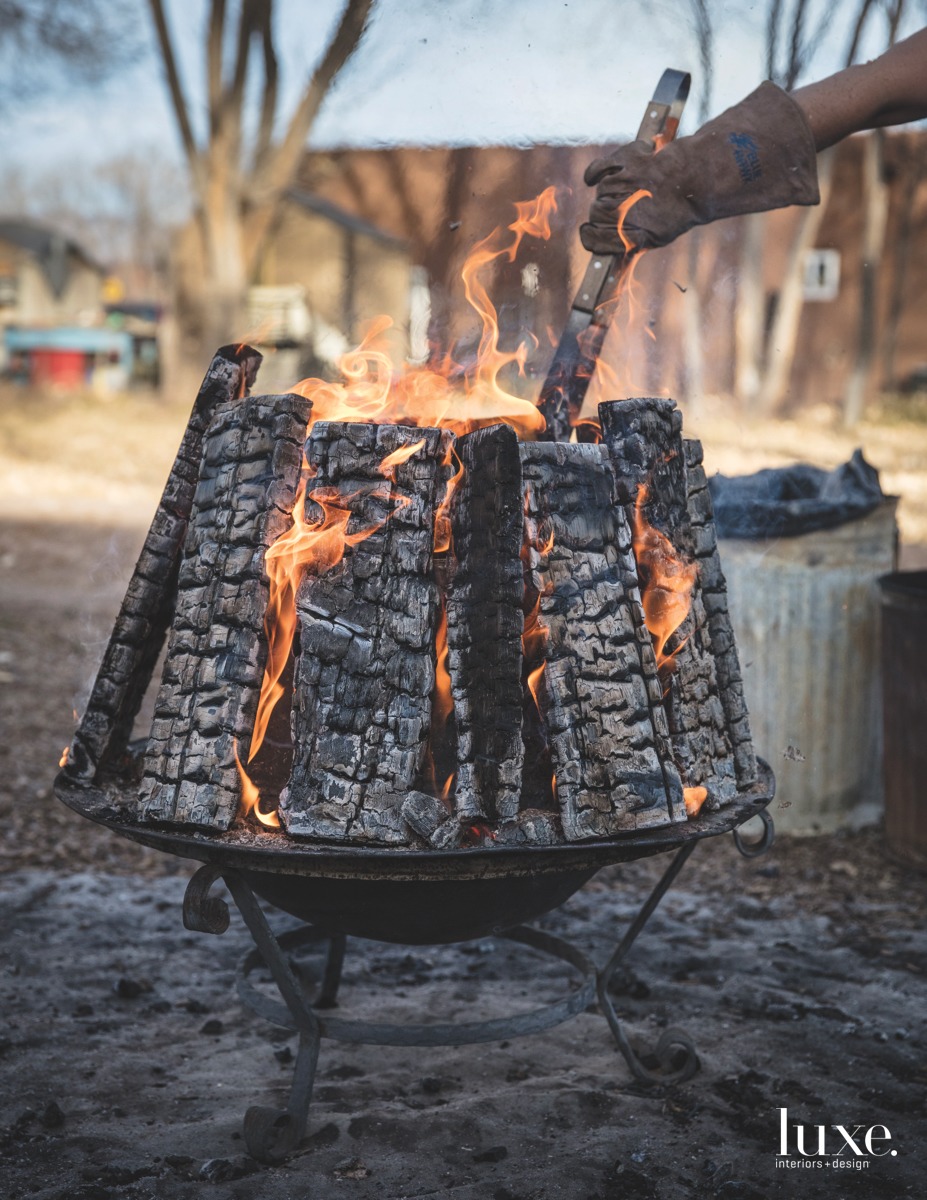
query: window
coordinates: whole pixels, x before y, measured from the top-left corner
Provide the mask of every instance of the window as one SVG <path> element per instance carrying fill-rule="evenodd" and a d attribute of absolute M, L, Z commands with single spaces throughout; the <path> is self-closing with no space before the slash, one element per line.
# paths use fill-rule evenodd
<path fill-rule="evenodd" d="M 807 252 L 804 267 L 804 283 L 803 292 L 805 300 L 818 301 L 829 301 L 835 299 L 839 292 L 841 256 L 839 251 L 831 249 L 814 249 Z"/>

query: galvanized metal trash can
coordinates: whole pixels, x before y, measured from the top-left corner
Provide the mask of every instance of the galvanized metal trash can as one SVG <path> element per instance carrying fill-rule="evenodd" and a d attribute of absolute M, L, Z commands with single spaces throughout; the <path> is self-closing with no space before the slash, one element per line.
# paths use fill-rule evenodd
<path fill-rule="evenodd" d="M 890 498 L 864 517 L 829 530 L 767 540 L 724 539 L 719 543 L 723 569 L 727 578 L 730 611 L 740 657 L 755 746 L 777 773 L 777 794 L 773 812 L 778 830 L 795 833 L 818 833 L 859 826 L 879 820 L 884 806 L 881 771 L 882 735 L 879 630 L 879 577 L 895 568 L 897 551 L 896 498 Z"/>
<path fill-rule="evenodd" d="M 888 574 L 879 580 L 881 590 L 884 741 L 885 834 L 890 851 L 908 864 L 927 869 L 927 571 Z"/>

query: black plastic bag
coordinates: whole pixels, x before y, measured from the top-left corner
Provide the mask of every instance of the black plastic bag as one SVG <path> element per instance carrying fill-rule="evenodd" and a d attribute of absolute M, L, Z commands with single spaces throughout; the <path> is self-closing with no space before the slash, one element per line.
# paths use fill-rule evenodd
<path fill-rule="evenodd" d="M 793 536 L 838 526 L 866 515 L 884 499 L 877 470 L 864 459 L 861 451 L 857 448 L 850 461 L 831 471 L 801 463 L 789 467 L 763 470 L 748 476 L 729 477 L 718 474 L 709 480 L 718 537 L 760 539 L 778 536 Z"/>

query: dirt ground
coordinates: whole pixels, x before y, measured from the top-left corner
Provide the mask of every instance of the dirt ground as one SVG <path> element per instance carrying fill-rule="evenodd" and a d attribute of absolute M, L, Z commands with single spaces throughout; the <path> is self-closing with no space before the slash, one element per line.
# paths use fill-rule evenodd
<path fill-rule="evenodd" d="M 924 879 L 887 859 L 879 830 L 803 841 L 781 839 L 765 860 L 742 861 L 727 840 L 699 848 L 615 983 L 615 1002 L 635 1039 L 651 1044 L 665 1024 L 685 1025 L 697 1041 L 703 1069 L 685 1086 L 647 1091 L 632 1081 L 601 1017 L 591 1012 L 541 1036 L 473 1048 L 417 1051 L 324 1045 L 307 1140 L 285 1168 L 265 1169 L 246 1157 L 237 1129 L 246 1106 L 284 1100 L 293 1038 L 247 1015 L 233 995 L 233 964 L 249 943 L 240 921 L 221 939 L 184 932 L 178 911 L 189 866 L 120 840 L 71 814 L 51 794 L 56 764 L 86 694 L 186 419 L 187 404 L 165 405 L 153 399 L 70 402 L 0 395 L 0 933 L 5 1031 L 0 1030 L 0 1196 L 73 1200 L 196 1197 L 245 1200 L 319 1196 L 604 1200 L 621 1197 L 885 1197 L 923 1195 L 927 946 Z M 415 949 L 356 942 L 349 956 L 340 1015 L 393 1019 L 502 1013 L 567 990 L 568 968 L 489 940 L 455 947 Z M 927 425 L 894 420 L 864 426 L 851 437 L 828 428 L 822 415 L 749 427 L 711 406 L 688 429 L 704 438 L 708 468 L 738 473 L 799 458 L 833 466 L 859 445 L 882 472 L 884 490 L 899 494 L 904 564 L 927 566 Z M 604 872 L 545 923 L 604 962 L 616 928 L 629 917 L 660 868 L 652 862 Z M 805 1125 L 888 1126 L 898 1155 L 867 1159 L 867 1169 L 777 1170 L 778 1108 Z"/>

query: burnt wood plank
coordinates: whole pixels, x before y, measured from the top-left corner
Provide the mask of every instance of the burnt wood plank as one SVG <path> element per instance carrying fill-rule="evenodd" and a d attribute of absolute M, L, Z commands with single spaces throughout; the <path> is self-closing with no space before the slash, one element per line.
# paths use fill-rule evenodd
<path fill-rule="evenodd" d="M 161 498 L 119 612 L 84 713 L 69 750 L 65 773 L 72 780 L 91 781 L 99 771 L 116 765 L 126 750 L 135 722 L 173 615 L 180 556 L 198 477 L 204 434 L 216 407 L 248 393 L 263 357 L 249 346 L 225 346 L 216 353 L 203 380 Z"/>
<path fill-rule="evenodd" d="M 537 685 L 550 746 L 563 833 L 571 841 L 662 825 L 684 817 L 680 782 L 668 754 L 661 706 L 653 707 L 655 665 L 638 600 L 630 534 L 622 509 L 615 503 L 614 480 L 604 448 L 592 444 L 534 443 L 520 446 L 525 502 L 525 525 L 531 586 L 540 596 L 539 622 L 546 631 L 546 665 Z"/>
<path fill-rule="evenodd" d="M 509 426 L 495 425 L 468 434 L 457 442 L 457 451 L 465 471 L 452 499 L 451 508 L 455 569 L 447 600 L 449 664 L 457 734 L 458 756 L 454 806 L 461 819 L 504 819 L 514 817 L 519 808 L 523 756 L 522 723 L 523 689 L 522 685 L 523 577 L 521 554 L 523 527 L 521 468 L 517 436 Z"/>
<path fill-rule="evenodd" d="M 646 606 L 648 602 L 647 587 L 653 587 L 656 577 L 655 565 L 662 560 L 659 534 L 664 536 L 685 566 L 695 563 L 695 537 L 689 515 L 686 462 L 682 444 L 682 418 L 673 401 L 660 398 L 639 398 L 600 404 L 600 421 L 617 480 L 617 493 L 632 529 L 657 531 L 648 542 L 652 550 L 636 547 Z M 707 788 L 710 807 L 732 800 L 737 788 L 732 740 L 721 701 L 709 626 L 697 570 L 692 584 L 688 614 L 663 647 L 670 661 L 661 668 L 661 679 L 674 759 L 685 786 Z"/>
<path fill-rule="evenodd" d="M 243 764 L 246 760 L 266 661 L 267 644 L 263 628 L 269 591 L 263 560 L 267 547 L 292 524 L 292 510 L 300 479 L 303 441 L 312 404 L 302 396 L 258 396 L 221 406 L 206 434 L 200 471 L 178 581 L 177 604 L 146 757 L 140 795 L 143 818 L 224 831 L 238 812 L 240 789 L 235 747 Z"/>
<path fill-rule="evenodd" d="M 728 608 L 726 583 L 719 554 L 710 493 L 704 468 L 701 441 L 684 438 L 689 514 L 692 531 L 694 552 L 714 657 L 721 702 L 732 744 L 736 777 L 739 788 L 748 787 L 756 781 L 757 769 L 738 654 Z"/>
<path fill-rule="evenodd" d="M 435 508 L 443 493 L 452 436 L 443 430 L 397 426 L 321 422 L 314 427 L 306 448 L 310 467 L 316 473 L 307 495 L 307 518 L 320 517 L 314 497 L 338 496 L 340 505 L 351 513 L 347 534 L 374 529 L 370 536 L 347 548 L 341 561 L 319 574 L 309 568 L 297 596 L 301 650 L 296 672 L 293 717 L 294 760 L 291 778 L 281 798 L 280 816 L 292 836 L 374 843 L 407 844 L 411 836 L 402 816 L 402 803 L 413 788 L 426 752 L 434 681 L 438 591 L 432 571 Z M 421 442 L 410 459 L 383 471 L 387 456 Z"/>

